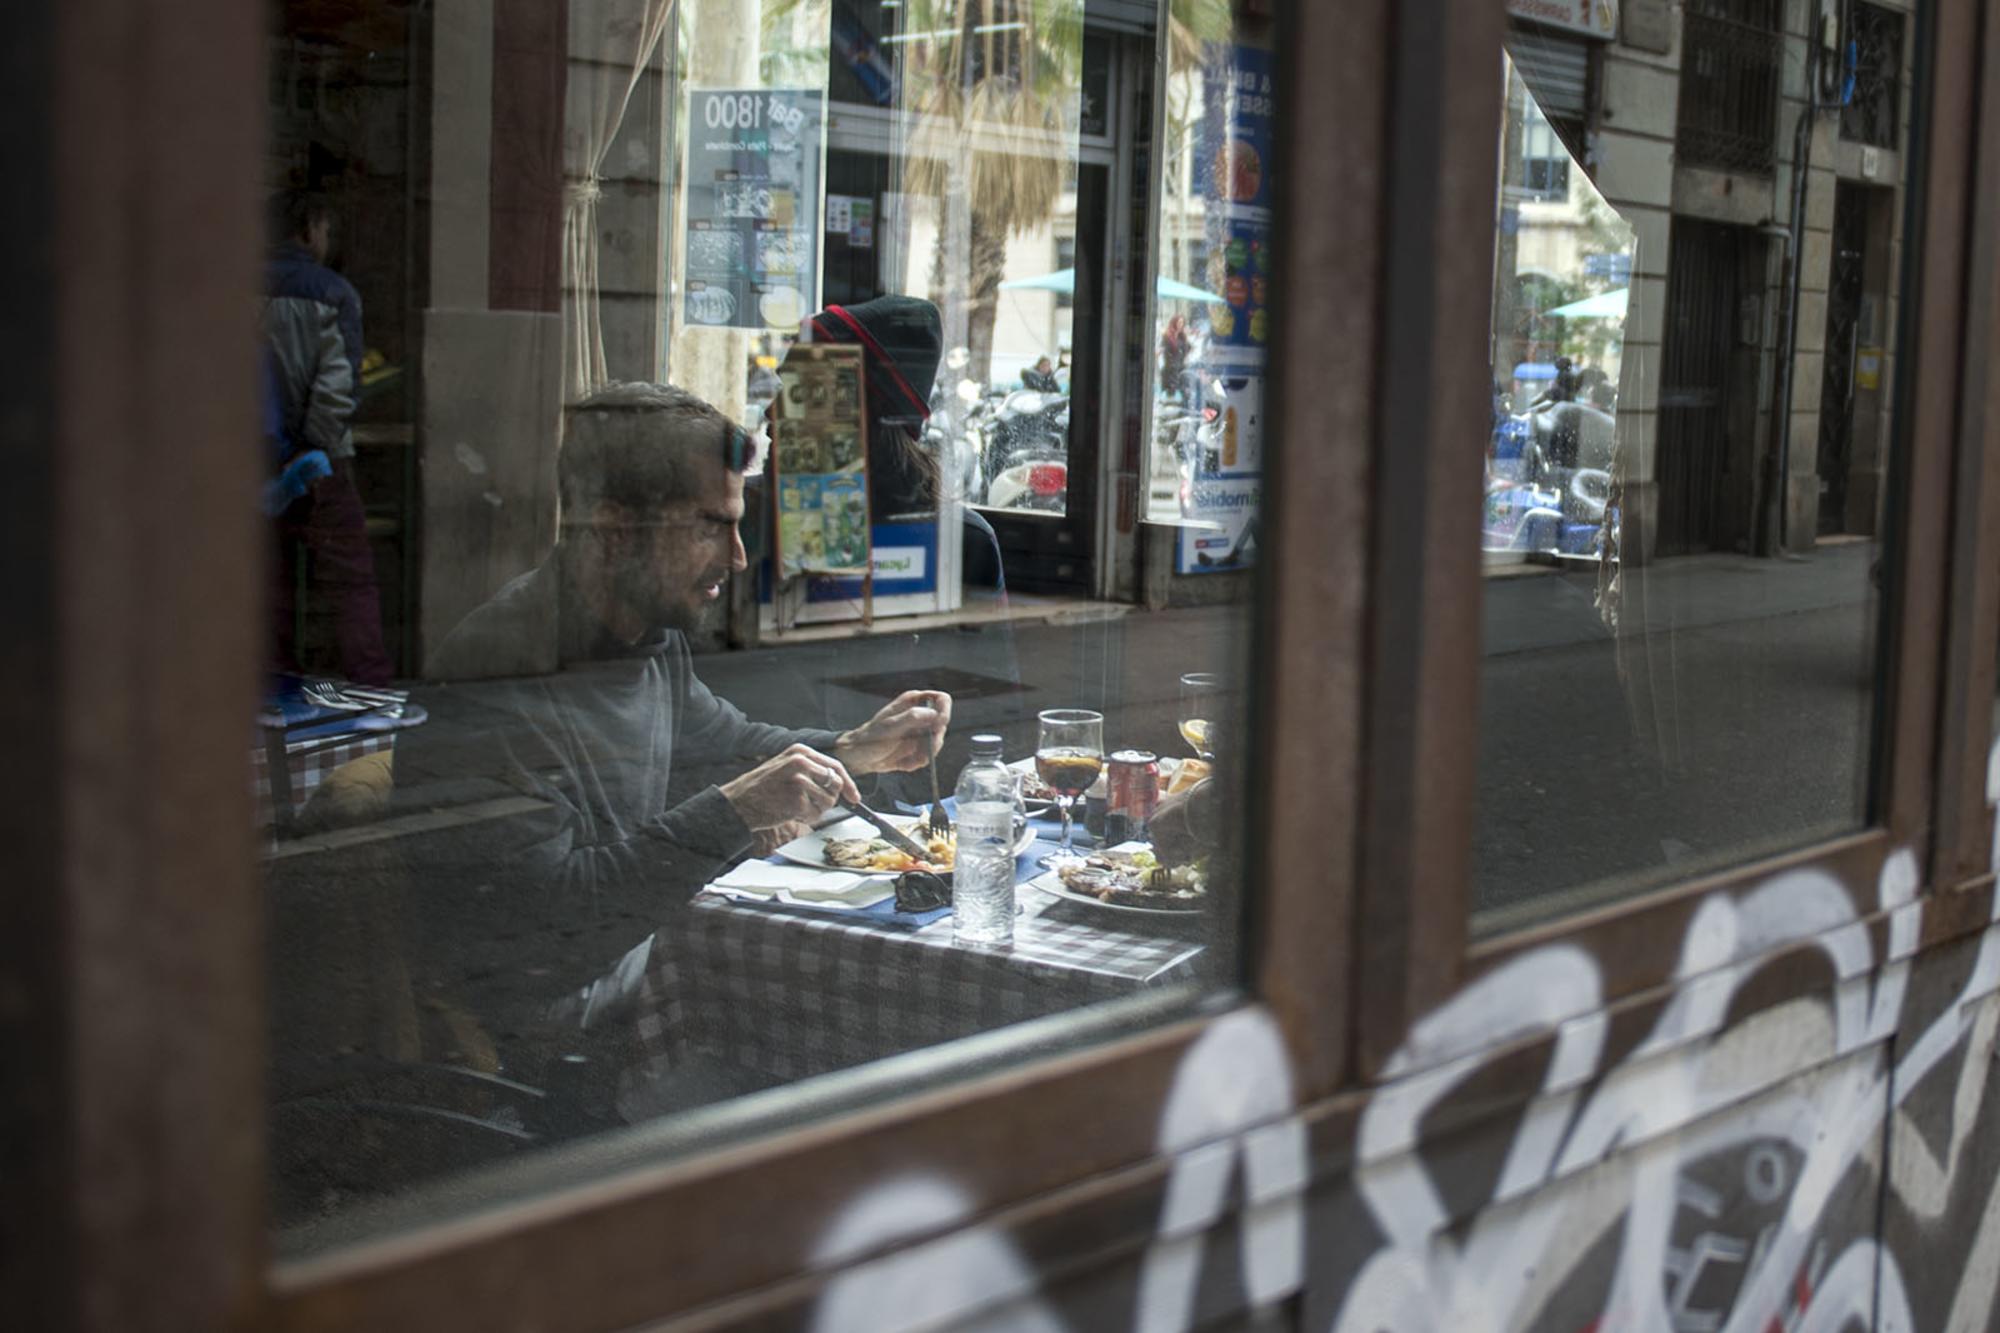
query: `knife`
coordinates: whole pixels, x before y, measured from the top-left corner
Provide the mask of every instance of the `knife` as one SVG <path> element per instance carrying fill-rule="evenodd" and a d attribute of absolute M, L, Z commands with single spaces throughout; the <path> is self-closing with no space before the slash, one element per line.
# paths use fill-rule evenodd
<path fill-rule="evenodd" d="M 929 862 L 932 855 L 927 848 L 921 846 L 885 817 L 860 801 L 847 803 L 852 812 L 873 825 L 892 846 L 917 859 Z"/>

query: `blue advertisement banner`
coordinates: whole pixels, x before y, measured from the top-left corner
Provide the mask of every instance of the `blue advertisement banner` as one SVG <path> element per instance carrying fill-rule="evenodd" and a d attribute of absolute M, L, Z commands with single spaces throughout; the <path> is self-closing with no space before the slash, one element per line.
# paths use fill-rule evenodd
<path fill-rule="evenodd" d="M 1274 140 L 1273 53 L 1257 47 L 1210 44 L 1204 74 L 1203 121 L 1203 154 L 1208 171 L 1204 192 L 1213 201 L 1269 212 L 1272 186 L 1268 174 Z"/>
<path fill-rule="evenodd" d="M 1209 247 L 1222 261 L 1210 271 L 1222 301 L 1207 305 L 1209 337 L 1202 365 L 1220 392 L 1220 438 L 1203 454 L 1183 504 L 1175 569 L 1183 575 L 1246 569 L 1254 560 L 1258 534 L 1257 515 L 1261 492 L 1263 370 L 1271 332 L 1267 310 L 1275 263 L 1271 244 L 1272 154 L 1275 123 L 1272 93 L 1273 53 L 1261 48 L 1215 44 L 1208 47 L 1204 73 L 1201 149 Z"/>

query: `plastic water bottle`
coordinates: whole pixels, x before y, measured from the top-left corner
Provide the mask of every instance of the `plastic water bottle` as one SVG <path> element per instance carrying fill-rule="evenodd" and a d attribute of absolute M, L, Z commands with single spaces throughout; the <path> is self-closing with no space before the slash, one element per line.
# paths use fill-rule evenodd
<path fill-rule="evenodd" d="M 1001 737 L 985 734 L 972 737 L 972 757 L 960 776 L 955 789 L 956 847 L 953 878 L 954 938 L 959 943 L 991 948 L 1012 946 L 1015 910 L 1015 821 L 1020 802 L 1018 778 L 1003 765 Z"/>

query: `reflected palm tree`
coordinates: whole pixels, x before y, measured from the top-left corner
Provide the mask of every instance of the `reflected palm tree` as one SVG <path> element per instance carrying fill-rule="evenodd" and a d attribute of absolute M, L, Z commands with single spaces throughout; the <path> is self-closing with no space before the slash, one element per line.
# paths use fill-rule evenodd
<path fill-rule="evenodd" d="M 1065 189 L 1072 185 L 1075 160 L 1073 141 L 1081 110 L 1085 0 L 904 0 L 895 45 L 899 54 L 897 106 L 908 116 L 900 190 L 939 201 L 941 218 L 963 208 L 967 230 L 963 288 L 972 379 L 988 382 L 998 295 L 1009 237 L 1049 225 Z M 1169 22 L 1170 59 L 1175 70 L 1197 67 L 1206 43 L 1226 40 L 1232 31 L 1229 0 L 1172 0 Z M 952 228 L 940 225 L 931 273 L 933 299 L 947 307 L 957 285 L 948 269 Z M 773 32 L 810 0 L 768 0 L 765 32 Z M 1169 125 L 1168 142 L 1177 141 L 1176 126 Z M 1170 121 L 1184 117 L 1170 104 Z"/>

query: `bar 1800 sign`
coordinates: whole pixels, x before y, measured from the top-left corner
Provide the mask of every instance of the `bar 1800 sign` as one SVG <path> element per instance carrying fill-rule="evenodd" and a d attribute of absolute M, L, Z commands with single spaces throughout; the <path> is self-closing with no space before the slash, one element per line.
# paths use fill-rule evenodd
<path fill-rule="evenodd" d="M 819 90 L 698 89 L 691 91 L 686 174 L 684 315 L 691 326 L 793 329 L 816 307 L 823 95 Z"/>

